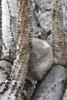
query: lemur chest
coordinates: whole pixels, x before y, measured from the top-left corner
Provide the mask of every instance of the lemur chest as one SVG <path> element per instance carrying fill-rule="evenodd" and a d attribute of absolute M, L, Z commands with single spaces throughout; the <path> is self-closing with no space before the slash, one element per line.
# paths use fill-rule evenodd
<path fill-rule="evenodd" d="M 34 35 L 32 39 L 32 44 L 31 53 L 29 65 L 29 71 L 28 76 L 32 78 L 33 80 L 37 80 L 37 81 L 42 79 L 43 77 L 51 67 L 52 66 L 53 58 L 52 50 L 50 46 L 47 41 L 47 35 L 48 35 L 45 30 L 41 29 L 43 30 L 38 31 L 40 30 L 36 31 L 34 31 Z"/>
<path fill-rule="evenodd" d="M 53 58 L 52 49 L 51 48 L 47 42 L 47 41 L 36 38 L 32 38 L 32 45 L 31 54 L 29 66 L 29 71 L 30 75 L 32 78 L 32 79 L 36 80 L 36 77 L 38 81 L 39 80 L 43 78 L 43 74 L 44 76 L 50 67 L 51 69 Z"/>

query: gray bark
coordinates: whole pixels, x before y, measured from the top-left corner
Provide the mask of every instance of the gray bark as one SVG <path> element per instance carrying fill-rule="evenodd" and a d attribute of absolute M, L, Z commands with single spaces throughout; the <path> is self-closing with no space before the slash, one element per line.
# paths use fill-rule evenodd
<path fill-rule="evenodd" d="M 66 69 L 63 67 L 59 65 L 54 65 L 56 66 L 53 66 L 52 70 L 51 70 L 45 78 L 44 80 L 43 78 L 43 80 L 37 87 L 33 95 L 31 100 L 61 100 L 61 98 L 63 93 L 65 80 L 66 80 Z"/>
<path fill-rule="evenodd" d="M 17 1 L 15 0 L 13 4 L 12 0 L 2 0 L 2 38 L 3 42 L 2 49 L 3 47 L 1 59 L 7 60 L 8 61 L 13 62 L 13 61 L 15 57 L 16 48 L 17 36 L 17 25 L 16 27 L 17 23 Z"/>
<path fill-rule="evenodd" d="M 2 1 L 0 0 L 0 56 L 1 58 L 2 50 Z"/>
<path fill-rule="evenodd" d="M 46 29 L 46 30 L 50 30 L 51 28 L 51 24 L 48 23 L 51 23 L 52 19 L 51 8 L 51 2 L 49 0 L 32 0 L 33 2 L 33 10 L 34 8 L 34 1 L 36 2 L 39 8 L 38 13 L 33 12 L 36 14 L 32 17 L 35 18 L 35 16 L 36 16 L 38 20 L 40 25 L 42 25 L 40 26 Z M 33 23 L 34 24 L 37 24 L 35 23 L 34 22 L 33 20 Z M 50 15 L 50 16 L 49 17 L 49 15 Z M 34 25 L 34 27 L 35 27 L 35 26 Z"/>

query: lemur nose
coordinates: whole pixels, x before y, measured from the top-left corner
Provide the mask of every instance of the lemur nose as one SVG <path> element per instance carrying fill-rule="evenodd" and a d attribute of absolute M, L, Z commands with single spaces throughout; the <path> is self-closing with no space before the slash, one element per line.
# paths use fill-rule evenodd
<path fill-rule="evenodd" d="M 41 38 L 41 35 L 38 35 L 38 38 Z"/>

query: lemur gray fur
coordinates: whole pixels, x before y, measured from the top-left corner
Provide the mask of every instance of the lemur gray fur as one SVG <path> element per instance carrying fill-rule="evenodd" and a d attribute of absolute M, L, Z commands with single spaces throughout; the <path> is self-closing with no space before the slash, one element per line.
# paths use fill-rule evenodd
<path fill-rule="evenodd" d="M 29 65 L 29 73 L 27 74 L 28 78 L 32 79 L 33 80 L 38 81 L 42 79 L 43 77 L 51 67 L 53 62 L 53 56 L 52 49 L 48 43 L 47 40 L 48 35 L 50 35 L 51 31 L 51 30 L 47 32 L 43 29 L 40 30 L 42 31 L 37 30 L 39 31 L 35 31 L 34 36 L 32 39 L 32 43 L 31 54 Z"/>

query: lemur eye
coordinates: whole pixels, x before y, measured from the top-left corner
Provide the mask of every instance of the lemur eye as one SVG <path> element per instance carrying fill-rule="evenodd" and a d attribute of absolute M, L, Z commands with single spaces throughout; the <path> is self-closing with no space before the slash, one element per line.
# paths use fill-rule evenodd
<path fill-rule="evenodd" d="M 35 34 L 38 34 L 40 32 L 35 32 Z"/>
<path fill-rule="evenodd" d="M 43 37 L 45 34 L 44 32 L 41 33 Z"/>

